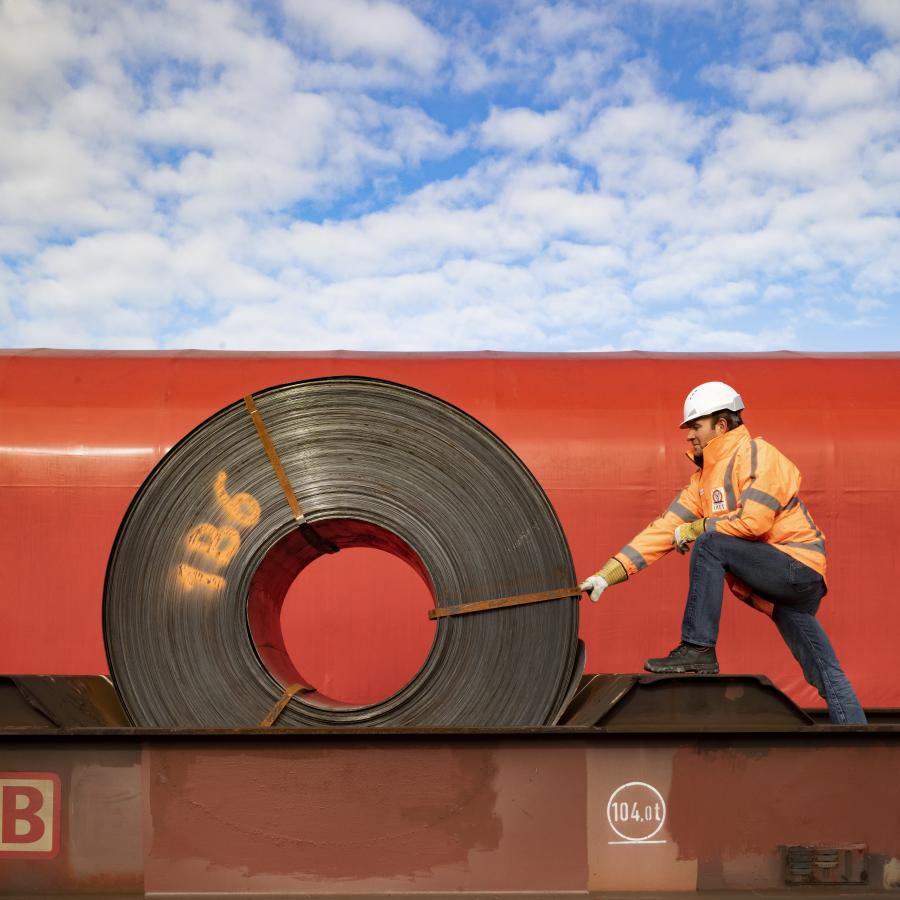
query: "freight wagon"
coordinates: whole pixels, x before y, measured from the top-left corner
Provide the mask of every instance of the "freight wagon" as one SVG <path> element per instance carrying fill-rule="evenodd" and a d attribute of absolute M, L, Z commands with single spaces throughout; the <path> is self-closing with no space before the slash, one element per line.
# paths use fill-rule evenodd
<path fill-rule="evenodd" d="M 892 601 L 899 563 L 890 526 L 899 500 L 900 355 L 658 355 L 78 353 L 25 351 L 0 354 L 0 560 L 4 574 L 0 717 L 0 894 L 355 896 L 575 896 L 696 891 L 887 894 L 900 889 L 900 801 L 895 642 L 900 608 Z M 585 676 L 574 670 L 567 703 L 552 720 L 524 727 L 379 728 L 216 727 L 134 727 L 111 688 L 103 637 L 103 588 L 110 548 L 137 489 L 166 452 L 217 410 L 273 385 L 338 376 L 385 379 L 436 395 L 476 418 L 510 447 L 543 487 L 561 523 L 579 578 L 589 573 L 665 507 L 690 474 L 678 413 L 686 390 L 702 380 L 724 379 L 742 391 L 749 430 L 779 446 L 804 473 L 803 495 L 829 543 L 829 593 L 819 614 L 872 721 L 868 728 L 833 728 L 767 619 L 734 600 L 725 604 L 719 648 L 723 677 L 639 676 L 644 658 L 664 652 L 677 637 L 688 567 L 674 555 L 579 612 Z M 440 624 L 426 614 L 434 602 L 427 581 L 397 556 L 373 544 L 316 559 L 288 585 L 279 615 L 284 651 L 303 680 L 334 703 L 363 708 L 395 695 L 427 663 Z"/>

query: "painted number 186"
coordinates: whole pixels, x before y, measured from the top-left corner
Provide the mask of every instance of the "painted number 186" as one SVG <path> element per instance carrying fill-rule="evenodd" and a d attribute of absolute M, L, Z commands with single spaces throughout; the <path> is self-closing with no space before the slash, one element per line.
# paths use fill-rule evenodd
<path fill-rule="evenodd" d="M 184 563 L 179 564 L 177 571 L 179 580 L 187 592 L 199 587 L 218 591 L 225 586 L 225 577 L 209 569 L 222 570 L 233 558 L 241 543 L 239 528 L 247 529 L 258 523 L 261 513 L 259 502 L 249 493 L 242 492 L 231 494 L 226 490 L 227 474 L 224 470 L 218 472 L 212 487 L 214 497 L 228 524 L 201 523 L 192 528 L 185 538 L 185 544 L 188 550 L 204 559 L 204 569 Z"/>

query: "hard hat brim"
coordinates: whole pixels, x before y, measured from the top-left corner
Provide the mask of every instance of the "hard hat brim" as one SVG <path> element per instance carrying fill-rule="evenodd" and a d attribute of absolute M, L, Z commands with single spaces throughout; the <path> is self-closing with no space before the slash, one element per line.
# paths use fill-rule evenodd
<path fill-rule="evenodd" d="M 745 407 L 740 395 L 736 395 L 733 401 L 723 406 L 717 406 L 713 409 L 703 412 L 699 412 L 688 419 L 684 419 L 679 427 L 683 429 L 687 427 L 689 423 L 701 418 L 712 415 L 717 412 L 726 410 L 734 412 L 741 412 Z"/>

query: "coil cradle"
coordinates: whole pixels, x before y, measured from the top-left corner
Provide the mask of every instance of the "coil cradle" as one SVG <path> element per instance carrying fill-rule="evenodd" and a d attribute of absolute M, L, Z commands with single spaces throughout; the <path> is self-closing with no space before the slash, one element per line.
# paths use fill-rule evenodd
<path fill-rule="evenodd" d="M 104 595 L 104 636 L 111 675 L 132 723 L 148 727 L 237 727 L 257 725 L 290 685 L 304 681 L 285 651 L 280 625 L 281 604 L 295 576 L 324 550 L 363 546 L 385 549 L 410 563 L 428 583 L 438 609 L 466 602 L 547 591 L 576 583 L 567 542 L 549 500 L 524 464 L 496 435 L 463 411 L 427 393 L 394 383 L 362 377 L 332 377 L 280 385 L 252 395 L 308 526 L 300 529 L 244 401 L 237 401 L 200 424 L 165 455 L 139 489 L 120 526 L 108 564 Z M 279 726 L 513 726 L 551 723 L 563 704 L 577 663 L 578 598 L 574 597 L 438 619 L 432 649 L 418 674 L 394 696 L 368 706 L 350 706 L 312 692 L 295 694 L 279 714 Z"/>

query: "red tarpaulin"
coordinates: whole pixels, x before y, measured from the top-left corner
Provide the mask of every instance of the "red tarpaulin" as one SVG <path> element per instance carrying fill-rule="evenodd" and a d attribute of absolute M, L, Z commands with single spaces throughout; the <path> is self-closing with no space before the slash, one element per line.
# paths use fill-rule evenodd
<path fill-rule="evenodd" d="M 900 628 L 900 606 L 894 599 L 900 566 L 892 526 L 900 501 L 900 354 L 580 355 L 496 354 L 221 353 L 191 351 L 164 353 L 34 351 L 0 353 L 0 570 L 3 574 L 0 668 L 7 673 L 106 674 L 102 632 L 102 592 L 106 563 L 116 530 L 135 491 L 165 450 L 209 415 L 252 391 L 291 381 L 334 375 L 365 375 L 412 385 L 457 405 L 499 434 L 532 470 L 557 510 L 581 578 L 593 571 L 666 507 L 692 472 L 679 427 L 684 395 L 700 381 L 725 380 L 743 394 L 746 423 L 754 436 L 764 436 L 797 464 L 803 473 L 802 495 L 828 542 L 830 591 L 818 613 L 864 706 L 900 707 L 894 648 Z M 331 696 L 361 703 L 388 695 L 412 676 L 427 654 L 435 624 L 426 619 L 431 597 L 416 573 L 382 551 L 358 549 L 318 560 L 299 577 L 285 604 L 283 623 L 287 646 L 301 673 Z M 630 581 L 607 592 L 596 606 L 583 599 L 581 634 L 587 645 L 588 672 L 640 672 L 645 657 L 663 654 L 678 642 L 688 562 L 673 553 Z M 802 705 L 821 706 L 769 620 L 728 595 L 724 608 L 718 653 L 723 672 L 765 674 Z"/>

